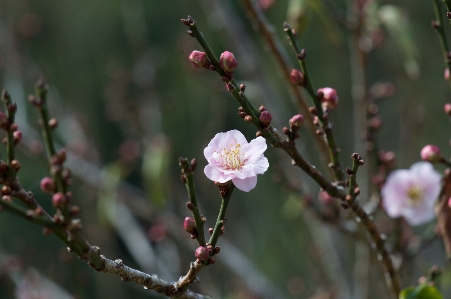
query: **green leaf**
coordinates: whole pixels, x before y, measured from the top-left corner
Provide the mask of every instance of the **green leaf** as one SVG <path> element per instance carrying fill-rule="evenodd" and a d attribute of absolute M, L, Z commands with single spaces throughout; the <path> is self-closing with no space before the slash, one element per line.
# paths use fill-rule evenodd
<path fill-rule="evenodd" d="M 435 286 L 431 286 L 426 284 L 422 284 L 417 287 L 409 287 L 401 291 L 400 296 L 399 294 L 399 299 L 443 299 L 443 297 L 440 293 Z"/>

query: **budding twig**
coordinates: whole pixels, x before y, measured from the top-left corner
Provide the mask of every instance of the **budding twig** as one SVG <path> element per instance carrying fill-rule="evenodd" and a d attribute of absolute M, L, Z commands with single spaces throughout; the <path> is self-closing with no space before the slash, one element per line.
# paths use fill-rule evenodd
<path fill-rule="evenodd" d="M 194 181 L 195 163 L 196 165 L 195 159 L 192 160 L 195 162 L 190 164 L 186 158 L 179 158 L 179 164 L 182 169 L 182 175 L 187 189 L 190 202 L 192 205 L 190 208 L 194 218 L 196 226 L 196 238 L 198 242 L 199 246 L 205 246 L 206 244 L 204 234 L 204 228 L 203 230 L 204 222 L 201 216 L 197 201 L 195 188 Z"/>
<path fill-rule="evenodd" d="M 444 28 L 444 17 L 443 17 L 445 13 L 442 9 L 442 6 L 447 6 L 449 12 L 450 7 L 448 2 L 445 4 L 443 0 L 432 0 L 434 6 L 434 10 L 436 19 L 433 26 L 436 30 L 441 44 L 444 57 L 445 64 L 447 68 L 451 71 L 451 54 L 450 49 L 447 38 Z M 448 76 L 447 80 L 449 83 L 451 89 L 451 76 Z"/>
<path fill-rule="evenodd" d="M 319 124 L 324 132 L 326 137 L 327 142 L 329 149 L 329 156 L 331 163 L 332 168 L 334 171 L 336 181 L 342 181 L 344 178 L 339 159 L 339 155 L 340 151 L 337 146 L 332 130 L 332 127 L 328 120 L 324 115 L 323 109 L 319 97 L 320 95 L 316 92 L 312 82 L 311 77 L 308 70 L 305 58 L 305 51 L 301 49 L 296 39 L 290 26 L 285 21 L 284 26 L 284 30 L 288 37 L 291 45 L 298 59 L 299 64 L 303 73 L 305 77 L 305 87 L 310 96 L 315 107 L 318 118 Z"/>

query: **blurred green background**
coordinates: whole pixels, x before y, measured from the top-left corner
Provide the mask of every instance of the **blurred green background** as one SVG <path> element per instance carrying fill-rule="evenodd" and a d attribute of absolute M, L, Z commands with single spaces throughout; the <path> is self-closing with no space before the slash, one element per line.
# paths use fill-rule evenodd
<path fill-rule="evenodd" d="M 199 170 L 196 176 L 196 185 L 202 212 L 207 218 L 207 227 L 213 226 L 220 204 L 217 188 L 203 174 L 203 150 L 216 133 L 238 128 L 249 140 L 255 137 L 255 129 L 237 116 L 238 105 L 215 73 L 202 69 L 195 69 L 188 60 L 189 52 L 202 49 L 188 34 L 179 19 L 192 15 L 218 56 L 225 50 L 233 52 L 238 61 L 235 78 L 247 86 L 246 93 L 256 106 L 264 104 L 273 115 L 273 123 L 280 131 L 297 112 L 280 72 L 266 46 L 248 19 L 240 1 L 202 0 L 197 1 L 169 0 L 88 1 L 54 0 L 0 0 L 0 83 L 18 104 L 17 122 L 25 135 L 18 154 L 22 165 L 19 177 L 24 187 L 33 192 L 42 205 L 52 211 L 50 198 L 39 189 L 39 182 L 48 172 L 39 134 L 36 113 L 26 99 L 37 79 L 44 77 L 50 86 L 49 99 L 51 114 L 60 120 L 56 136 L 59 148 L 67 148 L 75 177 L 72 188 L 76 204 L 82 208 L 81 217 L 87 239 L 111 259 L 121 258 L 128 265 L 171 281 L 186 273 L 197 245 L 183 229 L 183 219 L 188 215 L 186 190 L 179 178 L 178 157 L 197 158 Z M 193 286 L 193 290 L 219 298 L 386 298 L 387 293 L 381 269 L 363 234 L 358 232 L 353 221 L 341 221 L 352 233 L 344 233 L 333 225 L 325 224 L 302 204 L 306 198 L 317 204 L 318 187 L 306 176 L 291 166 L 290 159 L 280 151 L 269 148 L 266 153 L 270 163 L 269 171 L 259 177 L 256 189 L 249 193 L 235 192 L 228 210 L 226 232 L 218 244 L 222 247 L 215 264 L 200 272 L 201 283 Z M 419 159 L 419 152 L 426 143 L 438 144 L 449 157 L 449 117 L 443 113 L 443 104 L 449 101 L 449 85 L 443 80 L 444 64 L 438 38 L 429 24 L 434 17 L 432 1 L 399 0 L 395 1 L 369 1 L 367 33 L 360 41 L 360 49 L 368 49 L 365 73 L 367 91 L 377 82 L 391 82 L 395 88 L 394 94 L 377 102 L 384 124 L 378 136 L 380 148 L 397 153 L 397 167 L 407 168 Z M 39 227 L 3 211 L 0 215 L 0 298 L 117 298 L 161 298 L 131 283 L 123 283 L 113 275 L 97 273 L 67 251 L 55 236 L 43 236 Z M 361 147 L 355 137 L 353 117 L 351 57 L 352 37 L 334 19 L 346 14 L 352 1 L 278 0 L 264 11 L 289 57 L 290 69 L 298 66 L 281 29 L 285 19 L 298 28 L 300 45 L 307 50 L 307 59 L 315 87 L 335 87 L 340 97 L 339 107 L 331 115 L 344 166 L 351 165 L 350 155 Z M 439 238 L 432 239 L 401 269 L 403 286 L 411 285 L 435 263 L 446 269 L 440 285 L 445 297 L 450 296 L 451 276 Z M 323 172 L 327 173 L 327 163 L 317 153 L 311 134 L 302 129 L 298 145 L 301 152 Z M 413 251 L 435 231 L 433 223 L 410 231 L 407 250 Z M 382 231 L 390 235 L 392 222 L 381 212 L 376 215 Z M 396 254 L 396 261 L 402 261 L 404 256 Z M 58 287 L 65 291 L 55 297 Z"/>

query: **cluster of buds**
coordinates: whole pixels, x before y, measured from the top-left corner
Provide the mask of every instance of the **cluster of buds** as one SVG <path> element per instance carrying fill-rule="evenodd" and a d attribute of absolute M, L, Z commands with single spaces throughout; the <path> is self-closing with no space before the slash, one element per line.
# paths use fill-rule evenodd
<path fill-rule="evenodd" d="M 239 107 L 238 109 L 238 113 L 239 117 L 243 119 L 245 122 L 250 123 L 251 123 L 253 119 L 251 115 L 248 115 L 245 111 L 243 107 Z"/>
<path fill-rule="evenodd" d="M 184 158 L 180 157 L 179 160 L 179 165 L 182 169 L 182 171 L 181 178 L 182 182 L 186 184 L 186 175 L 187 173 L 192 174 L 194 174 L 197 167 L 197 161 L 194 157 L 189 163 L 187 158 Z"/>
<path fill-rule="evenodd" d="M 220 248 L 219 246 L 213 247 L 212 245 L 207 243 L 206 246 L 200 246 L 196 249 L 195 253 L 195 257 L 198 259 L 198 263 L 200 261 L 204 261 L 208 260 L 208 264 L 213 264 L 216 262 L 215 261 L 212 257 L 220 252 Z"/>
<path fill-rule="evenodd" d="M 289 121 L 289 128 L 285 127 L 283 129 L 284 134 L 287 135 L 290 140 L 293 140 L 299 138 L 299 133 L 297 133 L 300 128 L 303 124 L 304 120 L 304 117 L 300 114 L 296 114 L 298 115 L 294 115 Z"/>
<path fill-rule="evenodd" d="M 326 87 L 318 89 L 317 94 L 318 99 L 321 101 L 323 110 L 325 111 L 328 110 L 333 110 L 337 107 L 338 101 L 338 96 L 336 90 L 332 88 L 328 87 Z"/>

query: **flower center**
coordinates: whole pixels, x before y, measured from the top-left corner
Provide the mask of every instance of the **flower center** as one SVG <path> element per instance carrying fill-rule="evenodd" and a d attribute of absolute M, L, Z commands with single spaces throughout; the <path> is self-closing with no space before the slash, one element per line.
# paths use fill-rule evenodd
<path fill-rule="evenodd" d="M 244 155 L 241 151 L 241 145 L 235 141 L 235 144 L 230 144 L 229 149 L 225 148 L 221 149 L 219 154 L 221 158 L 223 167 L 227 170 L 240 170 L 244 164 Z"/>
<path fill-rule="evenodd" d="M 417 203 L 423 198 L 424 192 L 421 188 L 415 185 L 412 185 L 412 186 L 408 188 L 407 193 L 408 196 L 411 204 L 415 204 Z"/>

